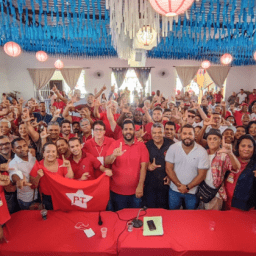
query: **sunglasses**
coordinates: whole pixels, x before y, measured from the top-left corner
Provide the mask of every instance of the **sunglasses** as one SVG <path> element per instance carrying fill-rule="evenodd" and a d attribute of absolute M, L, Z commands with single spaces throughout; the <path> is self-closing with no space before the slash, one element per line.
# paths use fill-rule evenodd
<path fill-rule="evenodd" d="M 195 118 L 195 116 L 193 115 L 188 115 L 189 118 Z"/>

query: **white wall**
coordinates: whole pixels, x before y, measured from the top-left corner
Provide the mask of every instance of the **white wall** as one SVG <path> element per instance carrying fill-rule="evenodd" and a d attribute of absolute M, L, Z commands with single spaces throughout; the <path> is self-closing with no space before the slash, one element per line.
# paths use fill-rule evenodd
<path fill-rule="evenodd" d="M 251 90 L 252 87 L 251 82 L 251 76 L 253 75 L 253 71 L 251 71 L 255 68 L 252 66 L 245 66 L 241 67 L 231 67 L 231 68 L 228 75 L 226 86 L 226 98 L 230 96 L 234 90 L 236 93 L 240 92 L 240 89 L 249 90 Z"/>
<path fill-rule="evenodd" d="M 7 71 L 5 59 L 6 55 L 0 48 L 0 94 L 4 93 L 2 92 L 6 92 L 10 91 L 10 89 L 8 85 Z"/>
<path fill-rule="evenodd" d="M 21 91 L 24 98 L 27 99 L 34 96 L 34 91 L 32 81 L 26 68 L 45 68 L 54 67 L 55 58 L 50 58 L 44 63 L 37 61 L 34 53 L 23 53 L 19 56 L 15 58 L 10 57 L 3 53 L 1 48 L 0 55 L 0 92 L 5 91 L 12 91 L 14 90 Z M 111 84 L 111 69 L 108 67 L 128 67 L 127 61 L 121 60 L 117 58 L 107 59 L 80 59 L 82 60 L 63 58 L 64 66 L 67 67 L 91 67 L 86 72 L 87 74 L 86 83 L 86 90 L 93 93 L 95 88 L 100 88 L 105 84 L 109 90 Z M 175 68 L 172 66 L 192 65 L 196 65 L 200 66 L 200 62 L 184 60 L 173 60 L 151 59 L 147 59 L 146 66 L 150 67 L 154 67 L 151 72 L 151 81 L 152 91 L 160 90 L 166 98 L 167 97 L 175 93 Z M 251 90 L 256 84 L 256 67 L 232 67 L 227 80 L 227 86 L 226 95 L 230 95 L 233 90 L 238 92 L 240 88 Z M 93 74 L 97 71 L 102 71 L 105 75 L 100 79 L 94 78 Z M 163 78 L 158 75 L 161 70 L 168 71 L 169 75 Z"/>

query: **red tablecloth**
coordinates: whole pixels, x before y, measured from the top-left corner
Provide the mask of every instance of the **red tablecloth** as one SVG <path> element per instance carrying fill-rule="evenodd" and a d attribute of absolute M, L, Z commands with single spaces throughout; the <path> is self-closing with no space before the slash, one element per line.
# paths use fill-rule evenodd
<path fill-rule="evenodd" d="M 228 211 L 224 212 L 218 211 L 194 210 L 196 211 L 183 210 L 173 211 L 153 209 L 147 209 L 147 216 L 163 216 L 163 222 L 164 236 L 143 237 L 143 229 L 133 229 L 132 233 L 126 232 L 121 236 L 119 246 L 120 255 L 125 256 L 136 254 L 141 256 L 170 255 L 222 255 L 256 255 L 256 234 L 252 232 L 253 223 L 256 223 L 256 211 L 245 212 L 237 211 Z M 125 219 L 136 214 L 137 210 L 131 209 L 127 209 L 119 212 L 121 218 Z M 214 231 L 210 231 L 209 225 L 210 221 L 214 221 L 216 226 Z"/>
<path fill-rule="evenodd" d="M 256 255 L 256 234 L 253 233 L 253 224 L 256 224 L 256 211 L 245 212 L 237 211 L 228 211 L 224 212 L 216 211 L 206 211 L 200 210 L 190 211 L 186 210 L 170 211 L 159 209 L 148 209 L 146 216 L 163 216 L 164 236 L 144 237 L 142 229 L 135 229 L 131 232 L 126 231 L 120 236 L 119 243 L 119 252 L 121 256 L 144 255 L 148 256 L 151 255 L 194 255 L 198 256 L 203 255 Z M 116 254 L 116 243 L 118 236 L 124 228 L 127 223 L 118 219 L 117 215 L 112 212 L 102 212 L 103 226 L 98 226 L 98 213 L 71 212 L 67 213 L 58 211 L 48 211 L 48 219 L 44 222 L 39 211 L 21 211 L 12 215 L 12 219 L 6 223 L 5 232 L 9 241 L 8 244 L 0 244 L 0 255 L 73 255 L 77 254 L 96 255 L 111 255 Z M 74 228 L 77 222 L 82 222 L 92 228 L 96 234 L 93 238 L 87 238 L 83 231 Z M 121 218 L 125 219 L 129 219 L 137 215 L 138 209 L 126 209 L 119 212 Z M 101 238 L 101 227 L 107 227 L 108 231 L 107 238 Z M 210 231 L 209 226 L 210 221 L 215 221 L 216 224 L 215 231 Z"/>
<path fill-rule="evenodd" d="M 87 213 L 79 211 L 71 212 L 49 211 L 47 220 L 43 220 L 40 211 L 21 211 L 11 215 L 12 219 L 6 223 L 5 233 L 9 242 L 6 244 L 0 244 L 0 255 L 20 255 L 48 255 L 80 255 L 86 253 L 86 255 L 111 255 L 116 254 L 116 236 L 115 227 L 118 219 L 116 214 L 112 212 L 103 212 L 101 213 L 103 224 L 102 226 L 98 226 L 98 219 L 99 213 Z M 96 235 L 88 239 L 82 230 L 75 229 L 75 225 L 79 222 L 83 222 L 85 225 L 89 223 L 89 228 L 92 228 Z M 106 239 L 101 238 L 101 227 L 107 227 L 108 231 Z"/>

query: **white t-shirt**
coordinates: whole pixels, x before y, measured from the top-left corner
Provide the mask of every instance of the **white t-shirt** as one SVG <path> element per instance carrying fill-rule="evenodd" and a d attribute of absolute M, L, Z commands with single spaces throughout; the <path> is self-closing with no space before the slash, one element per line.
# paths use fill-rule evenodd
<path fill-rule="evenodd" d="M 37 158 L 33 157 L 29 152 L 28 159 L 28 161 L 24 161 L 15 154 L 15 156 L 11 161 L 8 166 L 15 169 L 14 172 L 17 171 L 21 171 L 22 173 L 26 178 L 27 182 L 29 182 L 30 177 L 30 173 L 35 163 L 36 159 Z M 33 198 L 34 194 L 34 190 L 29 186 L 24 186 L 23 189 L 21 189 L 17 188 L 17 198 L 25 202 L 30 202 L 34 200 L 32 199 L 37 199 L 37 189 L 35 192 L 35 198 Z M 12 175 L 13 170 L 12 172 L 11 170 L 9 174 Z"/>
<path fill-rule="evenodd" d="M 203 119 L 202 121 L 198 123 L 194 122 L 192 125 L 194 128 L 198 126 L 204 127 L 203 126 Z"/>
<path fill-rule="evenodd" d="M 215 155 L 216 154 L 213 154 L 208 156 L 210 164 L 210 167 L 208 171 L 207 172 L 206 178 L 205 180 L 206 184 L 212 188 L 216 189 L 216 188 L 213 184 L 213 178 L 212 174 L 211 165 L 213 159 Z"/>
<path fill-rule="evenodd" d="M 210 166 L 207 151 L 203 147 L 196 143 L 195 143 L 193 148 L 188 155 L 185 152 L 182 147 L 182 142 L 180 141 L 170 146 L 167 152 L 165 159 L 166 162 L 174 163 L 174 171 L 177 177 L 181 183 L 186 185 L 190 183 L 198 174 L 198 169 L 204 169 L 208 170 Z M 177 186 L 171 181 L 170 188 L 174 191 L 179 192 Z M 188 193 L 195 194 L 197 190 L 197 186 L 191 189 L 190 189 Z"/>
<path fill-rule="evenodd" d="M 245 102 L 245 100 L 247 96 L 247 94 L 246 93 L 240 94 L 242 93 L 238 93 L 237 96 L 239 99 L 239 104 L 241 104 L 244 100 Z"/>

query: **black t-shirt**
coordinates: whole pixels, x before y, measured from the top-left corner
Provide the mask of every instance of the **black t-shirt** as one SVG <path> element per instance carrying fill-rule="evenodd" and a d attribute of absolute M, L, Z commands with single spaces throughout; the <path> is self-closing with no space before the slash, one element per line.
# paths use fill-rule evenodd
<path fill-rule="evenodd" d="M 150 184 L 150 186 L 155 187 L 155 188 L 160 186 L 160 187 L 164 186 L 164 182 L 163 180 L 167 175 L 165 169 L 165 156 L 167 152 L 167 151 L 172 144 L 174 144 L 173 140 L 167 139 L 169 138 L 164 138 L 164 142 L 160 149 L 155 145 L 153 140 L 147 141 L 146 146 L 149 152 L 150 159 L 150 163 L 152 163 L 155 157 L 155 161 L 156 165 L 161 165 L 161 167 L 157 168 L 153 171 L 147 171 L 147 173 L 145 182 L 145 186 Z M 168 188 L 168 186 L 165 187 Z"/>

